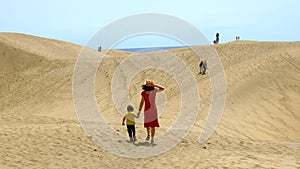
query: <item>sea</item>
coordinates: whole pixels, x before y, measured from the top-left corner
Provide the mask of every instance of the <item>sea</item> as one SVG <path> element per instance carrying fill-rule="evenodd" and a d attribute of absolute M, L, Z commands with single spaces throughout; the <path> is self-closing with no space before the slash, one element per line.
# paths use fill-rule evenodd
<path fill-rule="evenodd" d="M 139 53 L 146 52 L 150 52 L 155 51 L 166 50 L 180 48 L 185 48 L 188 46 L 169 46 L 167 47 L 151 47 L 135 48 L 125 48 L 117 49 L 115 50 L 120 50 L 130 52 L 141 52 Z"/>
<path fill-rule="evenodd" d="M 149 52 L 155 51 L 166 50 L 180 48 L 185 48 L 189 46 L 166 46 L 164 47 L 149 47 L 133 48 L 115 48 L 116 50 L 120 50 L 130 52 L 140 52 L 138 53 Z M 300 41 L 293 41 L 296 42 L 300 42 Z"/>

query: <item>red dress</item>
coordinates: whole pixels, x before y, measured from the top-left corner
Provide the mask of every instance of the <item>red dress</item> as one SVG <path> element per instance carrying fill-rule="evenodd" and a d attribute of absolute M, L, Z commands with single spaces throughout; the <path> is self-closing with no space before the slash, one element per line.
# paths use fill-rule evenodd
<path fill-rule="evenodd" d="M 149 94 L 147 94 L 144 90 L 141 94 L 144 99 L 145 104 L 144 113 L 144 127 L 146 128 L 151 127 L 159 127 L 158 116 L 156 104 L 155 100 L 157 91 L 155 89 Z"/>

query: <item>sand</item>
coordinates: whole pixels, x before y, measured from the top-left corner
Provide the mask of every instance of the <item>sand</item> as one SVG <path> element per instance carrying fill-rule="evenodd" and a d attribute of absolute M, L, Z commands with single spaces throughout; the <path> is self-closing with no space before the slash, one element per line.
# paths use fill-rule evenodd
<path fill-rule="evenodd" d="M 223 115 L 217 129 L 212 136 L 205 143 L 199 143 L 199 136 L 203 128 L 210 106 L 211 87 L 210 75 L 198 75 L 198 67 L 199 61 L 189 49 L 173 49 L 169 51 L 178 56 L 189 66 L 194 74 L 199 90 L 201 105 L 196 121 L 188 135 L 181 140 L 179 144 L 162 154 L 146 158 L 132 158 L 119 156 L 101 148 L 85 133 L 77 118 L 73 103 L 72 90 L 72 81 L 74 66 L 77 58 L 82 47 L 71 43 L 27 35 L 12 33 L 0 33 L 0 132 L 0 168 L 148 168 L 300 168 L 300 74 L 300 43 L 282 42 L 270 42 L 238 41 L 214 46 L 222 61 L 226 78 L 226 101 Z M 133 53 L 118 51 L 110 51 L 100 64 L 97 72 L 95 85 L 96 101 L 103 117 L 112 128 L 125 138 L 119 143 L 131 145 L 126 140 L 126 128 L 121 125 L 122 115 L 118 113 L 112 102 L 111 81 L 115 70 L 125 57 Z M 157 130 L 157 135 L 164 134 L 176 119 L 180 108 L 180 91 L 176 82 L 171 76 L 160 70 L 150 69 L 139 73 L 130 81 L 129 96 L 134 106 L 138 107 L 140 96 L 140 86 L 146 78 L 166 87 L 164 94 L 166 101 L 165 110 L 160 116 L 161 127 Z M 137 127 L 138 142 L 143 142 L 146 134 L 142 124 L 138 122 Z M 158 55 L 160 52 L 143 53 L 143 55 Z M 100 54 L 91 50 L 91 56 Z"/>

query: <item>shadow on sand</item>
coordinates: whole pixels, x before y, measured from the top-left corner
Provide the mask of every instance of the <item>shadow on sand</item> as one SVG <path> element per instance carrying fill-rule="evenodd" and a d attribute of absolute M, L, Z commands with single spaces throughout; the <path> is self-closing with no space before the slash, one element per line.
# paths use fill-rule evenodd
<path fill-rule="evenodd" d="M 132 142 L 128 140 L 125 142 L 130 143 L 136 146 L 139 146 L 152 147 L 157 145 L 155 143 L 143 142 Z"/>

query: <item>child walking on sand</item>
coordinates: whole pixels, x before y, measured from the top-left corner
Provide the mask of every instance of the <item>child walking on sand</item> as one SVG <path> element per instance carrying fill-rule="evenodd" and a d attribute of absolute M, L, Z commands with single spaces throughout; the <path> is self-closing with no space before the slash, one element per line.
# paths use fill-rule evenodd
<path fill-rule="evenodd" d="M 137 140 L 136 138 L 135 131 L 135 117 L 137 117 L 137 115 L 135 115 L 133 106 L 129 105 L 127 107 L 127 111 L 124 117 L 123 116 L 122 125 L 125 125 L 125 121 L 126 119 L 126 124 L 128 133 L 130 140 L 130 142 L 133 142 Z"/>

